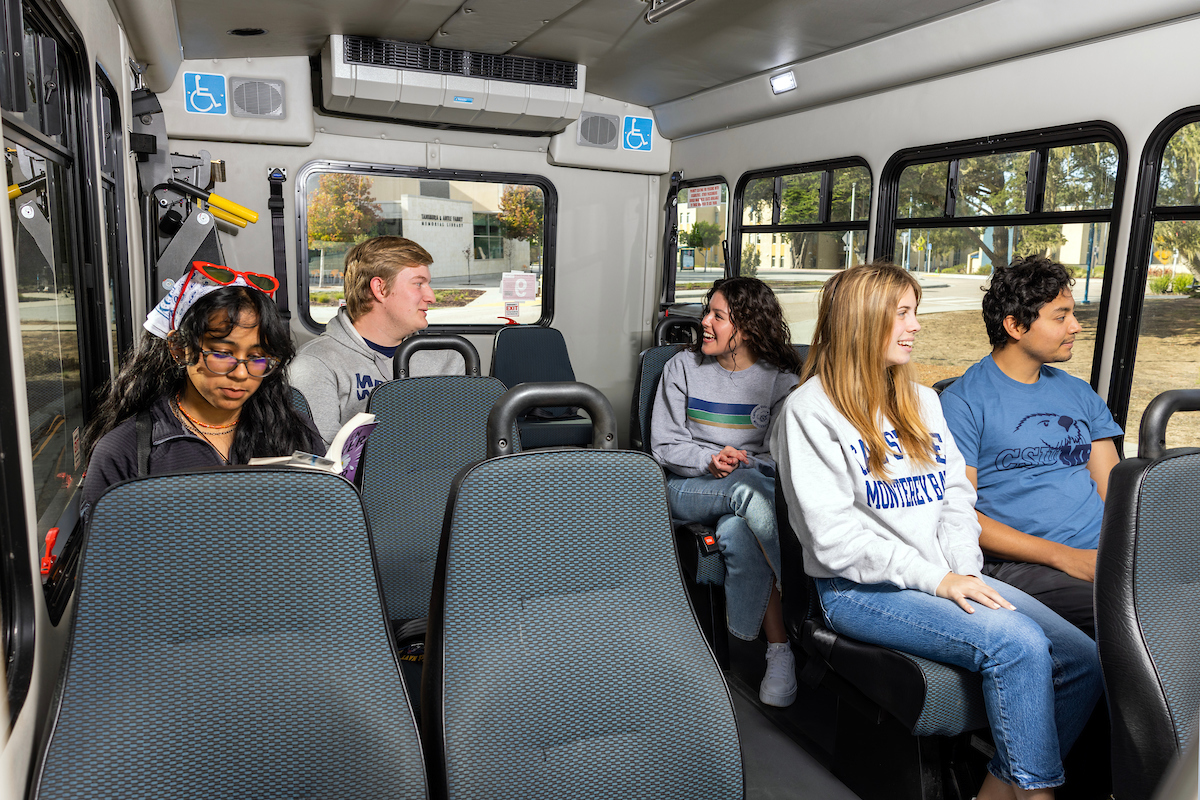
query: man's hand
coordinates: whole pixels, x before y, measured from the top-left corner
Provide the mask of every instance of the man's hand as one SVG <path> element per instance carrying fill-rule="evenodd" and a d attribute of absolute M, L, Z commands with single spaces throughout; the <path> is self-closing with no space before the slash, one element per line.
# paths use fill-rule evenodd
<path fill-rule="evenodd" d="M 979 578 L 972 575 L 961 575 L 950 571 L 942 580 L 936 590 L 936 595 L 953 601 L 968 613 L 974 613 L 974 609 L 967 601 L 968 599 L 977 601 L 992 609 L 1005 608 L 1009 610 L 1015 610 L 1014 606 L 1003 598 L 999 593 Z"/>
<path fill-rule="evenodd" d="M 719 479 L 727 476 L 742 463 L 749 463 L 749 458 L 746 451 L 737 449 L 726 445 L 721 451 L 712 456 L 708 468 L 710 474 Z"/>
<path fill-rule="evenodd" d="M 1075 578 L 1094 583 L 1097 554 L 1097 549 L 1078 549 L 1063 545 L 1063 550 L 1052 566 Z"/>

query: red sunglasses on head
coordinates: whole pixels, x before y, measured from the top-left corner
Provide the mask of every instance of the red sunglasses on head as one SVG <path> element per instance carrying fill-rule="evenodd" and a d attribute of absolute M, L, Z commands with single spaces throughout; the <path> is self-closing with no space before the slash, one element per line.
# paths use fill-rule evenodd
<path fill-rule="evenodd" d="M 278 281 L 274 276 L 259 273 L 238 271 L 224 266 L 198 260 L 192 262 L 192 267 L 184 278 L 176 303 L 171 315 L 171 328 L 175 328 L 175 318 L 180 306 L 185 300 L 188 287 L 194 275 L 198 273 L 213 283 L 219 286 L 231 285 L 240 276 L 246 284 L 273 297 L 274 293 L 279 287 Z"/>
<path fill-rule="evenodd" d="M 280 286 L 275 276 L 251 272 L 245 272 L 233 270 L 227 267 L 202 261 L 192 261 L 192 272 L 198 272 L 215 283 L 222 285 L 230 285 L 240 276 L 251 286 L 269 294 L 275 292 Z"/>

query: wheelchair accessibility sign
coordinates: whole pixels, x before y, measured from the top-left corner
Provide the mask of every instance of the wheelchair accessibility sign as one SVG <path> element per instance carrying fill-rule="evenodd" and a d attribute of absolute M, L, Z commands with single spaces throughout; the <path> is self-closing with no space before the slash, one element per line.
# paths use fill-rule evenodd
<path fill-rule="evenodd" d="M 648 118 L 632 116 L 624 116 L 622 143 L 623 149 L 628 150 L 648 152 L 652 150 L 652 139 L 654 122 L 652 118 Z"/>
<path fill-rule="evenodd" d="M 196 73 L 184 73 L 185 109 L 188 113 L 215 115 L 223 115 L 228 114 L 225 76 L 216 74 Z"/>

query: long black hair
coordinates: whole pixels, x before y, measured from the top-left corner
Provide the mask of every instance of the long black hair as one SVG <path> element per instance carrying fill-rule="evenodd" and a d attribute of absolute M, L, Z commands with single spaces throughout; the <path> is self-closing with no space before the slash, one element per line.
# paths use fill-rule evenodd
<path fill-rule="evenodd" d="M 112 382 L 96 414 L 85 430 L 84 451 L 88 459 L 98 440 L 124 420 L 152 406 L 162 395 L 172 396 L 184 389 L 188 381 L 186 367 L 199 362 L 202 337 L 222 338 L 228 335 L 246 314 L 256 319 L 259 330 L 259 341 L 267 355 L 280 361 L 280 366 L 264 378 L 258 388 L 243 405 L 230 453 L 230 463 L 244 463 L 252 457 L 289 455 L 295 451 L 312 449 L 311 431 L 292 406 L 292 390 L 286 378 L 286 366 L 295 356 L 295 348 L 274 301 L 263 292 L 240 286 L 220 288 L 200 298 L 185 315 L 169 341 L 146 332 Z"/>
<path fill-rule="evenodd" d="M 704 304 L 706 313 L 715 293 L 721 292 L 729 306 L 731 321 L 735 329 L 742 334 L 742 341 L 753 351 L 757 358 L 770 363 L 782 372 L 799 373 L 802 367 L 802 361 L 792 344 L 790 330 L 778 300 L 771 289 L 762 281 L 756 278 L 740 276 L 716 280 L 706 295 Z M 701 337 L 692 347 L 693 352 L 700 352 L 703 342 Z"/>

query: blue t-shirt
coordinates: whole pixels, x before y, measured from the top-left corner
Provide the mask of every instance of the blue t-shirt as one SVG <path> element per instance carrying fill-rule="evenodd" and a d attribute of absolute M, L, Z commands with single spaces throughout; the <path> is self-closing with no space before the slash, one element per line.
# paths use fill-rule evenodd
<path fill-rule="evenodd" d="M 1097 548 L 1104 505 L 1087 468 L 1094 441 L 1123 434 L 1103 400 L 1085 382 L 1058 369 L 1043 365 L 1038 380 L 1032 384 L 1019 383 L 1004 374 L 989 355 L 974 365 L 940 396 L 945 417 L 966 464 L 977 469 L 978 511 L 1017 530 L 1080 549 Z"/>

